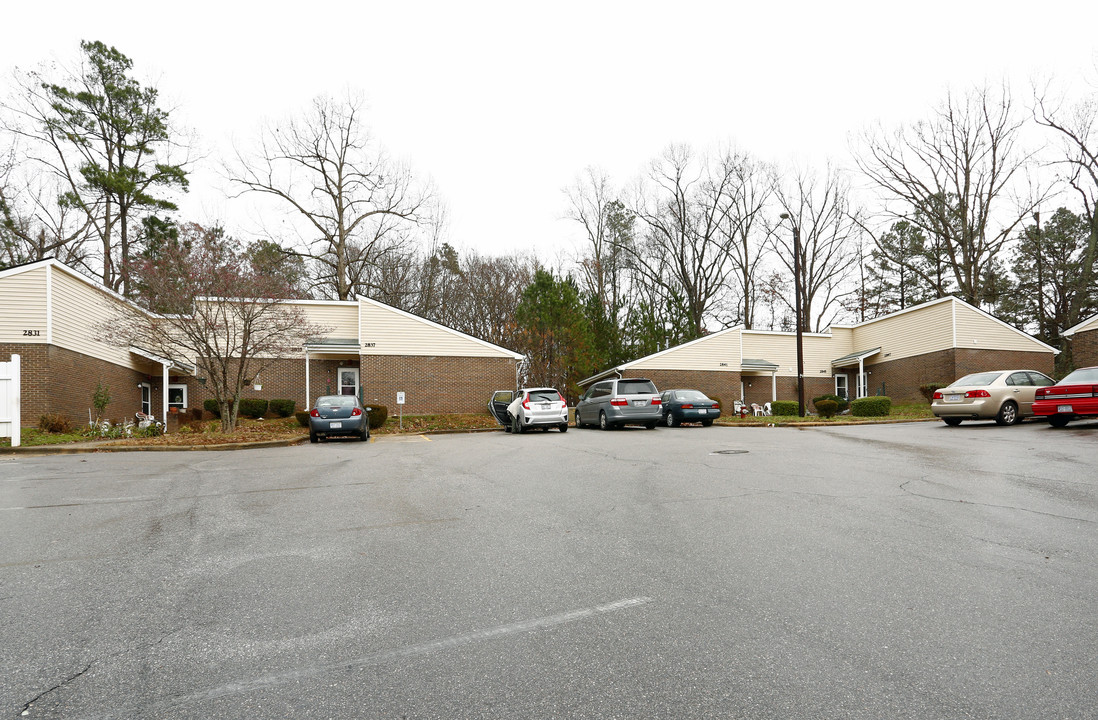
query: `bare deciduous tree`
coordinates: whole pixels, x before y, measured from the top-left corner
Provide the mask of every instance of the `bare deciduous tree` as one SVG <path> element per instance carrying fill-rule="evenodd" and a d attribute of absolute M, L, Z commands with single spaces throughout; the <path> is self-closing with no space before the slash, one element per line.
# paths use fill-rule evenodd
<path fill-rule="evenodd" d="M 843 292 L 843 285 L 851 270 L 856 251 L 854 237 L 861 232 L 849 199 L 849 183 L 834 169 L 829 167 L 822 178 L 810 172 L 799 171 L 785 184 L 777 184 L 775 192 L 780 205 L 800 232 L 801 316 L 803 331 L 820 331 L 833 320 L 835 305 Z M 772 228 L 771 241 L 779 259 L 789 273 L 789 277 L 794 277 L 794 243 L 792 233 L 786 229 Z M 789 307 L 795 310 L 795 302 L 789 301 Z"/>
<path fill-rule="evenodd" d="M 1021 120 L 1016 116 L 1008 91 L 995 92 L 985 86 L 959 97 L 951 93 L 928 120 L 887 133 L 881 129 L 864 133 L 864 153 L 855 157 L 861 171 L 887 196 L 890 219 L 905 219 L 919 225 L 931 242 L 940 238 L 960 295 L 971 304 L 981 304 L 988 266 L 1010 238 L 1015 228 L 1040 203 L 1040 192 L 1008 209 L 1004 201 L 1031 155 L 1017 146 Z"/>
<path fill-rule="evenodd" d="M 666 297 L 681 296 L 685 304 L 692 337 L 700 337 L 706 333 L 706 321 L 715 318 L 715 312 L 727 294 L 731 247 L 736 238 L 721 230 L 728 222 L 732 208 L 730 197 L 734 194 L 737 181 L 734 164 L 726 156 L 714 162 L 696 159 L 694 153 L 686 146 L 672 146 L 653 164 L 638 190 L 633 210 L 645 227 L 644 238 L 628 249 L 633 266 L 646 283 L 662 288 Z"/>
<path fill-rule="evenodd" d="M 95 274 L 86 262 L 88 253 L 86 245 L 91 221 L 80 212 L 58 201 L 59 194 L 48 178 L 28 164 L 16 162 L 14 148 L 5 159 L 0 159 L 0 267 L 20 264 L 54 257 L 71 267 L 86 269 L 89 274 Z M 16 175 L 17 164 L 22 172 Z"/>
<path fill-rule="evenodd" d="M 763 212 L 774 192 L 772 172 L 747 155 L 735 154 L 725 158 L 733 179 L 728 201 L 730 206 L 721 229 L 729 238 L 729 259 L 733 270 L 728 279 L 735 284 L 741 302 L 732 321 L 752 330 L 755 324 L 756 307 L 761 291 L 758 277 L 767 248 L 770 229 L 764 221 Z"/>
<path fill-rule="evenodd" d="M 306 114 L 263 130 L 258 149 L 249 155 L 238 152 L 236 167 L 228 171 L 233 181 L 245 192 L 260 193 L 277 199 L 297 221 L 301 221 L 299 246 L 290 250 L 308 260 L 315 270 L 314 284 L 318 295 L 347 301 L 355 293 L 367 294 L 370 274 L 382 257 L 408 242 L 407 227 L 421 222 L 428 209 L 429 192 L 417 186 L 409 169 L 389 159 L 364 128 L 362 102 L 353 98 L 340 103 L 322 96 Z"/>
<path fill-rule="evenodd" d="M 122 347 L 140 346 L 162 357 L 192 359 L 220 407 L 222 427 L 227 433 L 235 428 L 241 391 L 254 377 L 277 362 L 287 358 L 300 358 L 304 341 L 327 334 L 332 328 L 311 324 L 299 308 L 280 299 L 293 290 L 282 277 L 261 273 L 247 261 L 241 249 L 217 230 L 191 225 L 183 227 L 179 241 L 165 245 L 154 259 L 138 262 L 136 271 L 145 294 L 143 300 L 161 313 L 151 312 L 132 304 L 111 303 L 112 318 L 98 329 L 111 342 Z"/>
<path fill-rule="evenodd" d="M 1075 191 L 1081 202 L 1084 216 L 1089 226 L 1090 234 L 1086 250 L 1082 258 L 1082 274 L 1080 281 L 1083 288 L 1092 288 L 1095 278 L 1093 269 L 1098 258 L 1098 93 L 1094 93 L 1073 106 L 1066 109 L 1053 105 L 1043 96 L 1036 97 L 1034 113 L 1038 123 L 1056 133 L 1060 140 L 1063 154 L 1054 164 L 1065 171 L 1060 175 Z"/>

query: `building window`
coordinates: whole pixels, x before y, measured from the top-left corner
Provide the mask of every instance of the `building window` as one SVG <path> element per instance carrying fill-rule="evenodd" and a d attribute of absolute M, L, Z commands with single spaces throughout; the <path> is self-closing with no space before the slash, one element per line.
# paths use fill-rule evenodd
<path fill-rule="evenodd" d="M 174 408 L 181 411 L 188 407 L 187 400 L 187 389 L 186 385 L 174 384 L 168 384 L 168 405 L 169 409 Z"/>
<path fill-rule="evenodd" d="M 343 395 L 347 395 L 358 396 L 359 384 L 359 370 L 356 368 L 338 368 L 338 375 L 339 383 L 338 390 L 338 394 Z"/>
<path fill-rule="evenodd" d="M 837 374 L 834 376 L 835 384 L 835 395 L 849 401 L 848 375 L 844 374 Z"/>
<path fill-rule="evenodd" d="M 856 398 L 862 398 L 868 396 L 867 387 L 867 383 L 868 373 L 859 373 L 857 376 L 857 391 Z"/>
<path fill-rule="evenodd" d="M 140 411 L 146 415 L 151 415 L 151 386 L 147 383 L 141 383 L 139 386 L 141 395 L 140 406 Z"/>

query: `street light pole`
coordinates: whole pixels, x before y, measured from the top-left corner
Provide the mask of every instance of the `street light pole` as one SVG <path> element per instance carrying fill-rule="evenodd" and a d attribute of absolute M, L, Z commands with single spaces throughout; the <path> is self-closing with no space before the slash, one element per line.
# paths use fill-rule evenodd
<path fill-rule="evenodd" d="M 798 417 L 804 417 L 805 413 L 803 342 L 802 319 L 801 254 L 799 225 L 792 219 L 788 213 L 782 213 L 780 217 L 791 222 L 793 232 L 794 250 L 795 313 L 796 333 L 798 404 Z"/>

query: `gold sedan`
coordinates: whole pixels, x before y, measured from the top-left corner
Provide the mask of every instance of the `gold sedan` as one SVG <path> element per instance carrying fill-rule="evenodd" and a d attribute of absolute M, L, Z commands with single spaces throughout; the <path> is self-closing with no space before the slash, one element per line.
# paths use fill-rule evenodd
<path fill-rule="evenodd" d="M 1014 425 L 1033 414 L 1032 407 L 1037 388 L 1054 385 L 1055 381 L 1042 373 L 1034 370 L 1001 370 L 975 373 L 962 377 L 949 386 L 933 393 L 932 412 L 949 426 L 958 426 L 963 420 L 994 419 L 999 425 Z"/>

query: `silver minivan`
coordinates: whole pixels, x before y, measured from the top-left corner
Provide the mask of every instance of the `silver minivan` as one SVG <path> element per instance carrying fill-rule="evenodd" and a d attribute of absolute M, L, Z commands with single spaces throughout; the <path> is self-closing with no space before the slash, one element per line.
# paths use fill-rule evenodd
<path fill-rule="evenodd" d="M 575 424 L 578 429 L 595 423 L 603 430 L 630 425 L 642 425 L 653 430 L 662 417 L 661 397 L 652 381 L 644 378 L 616 378 L 597 382 L 591 385 L 577 403 L 575 410 Z"/>

